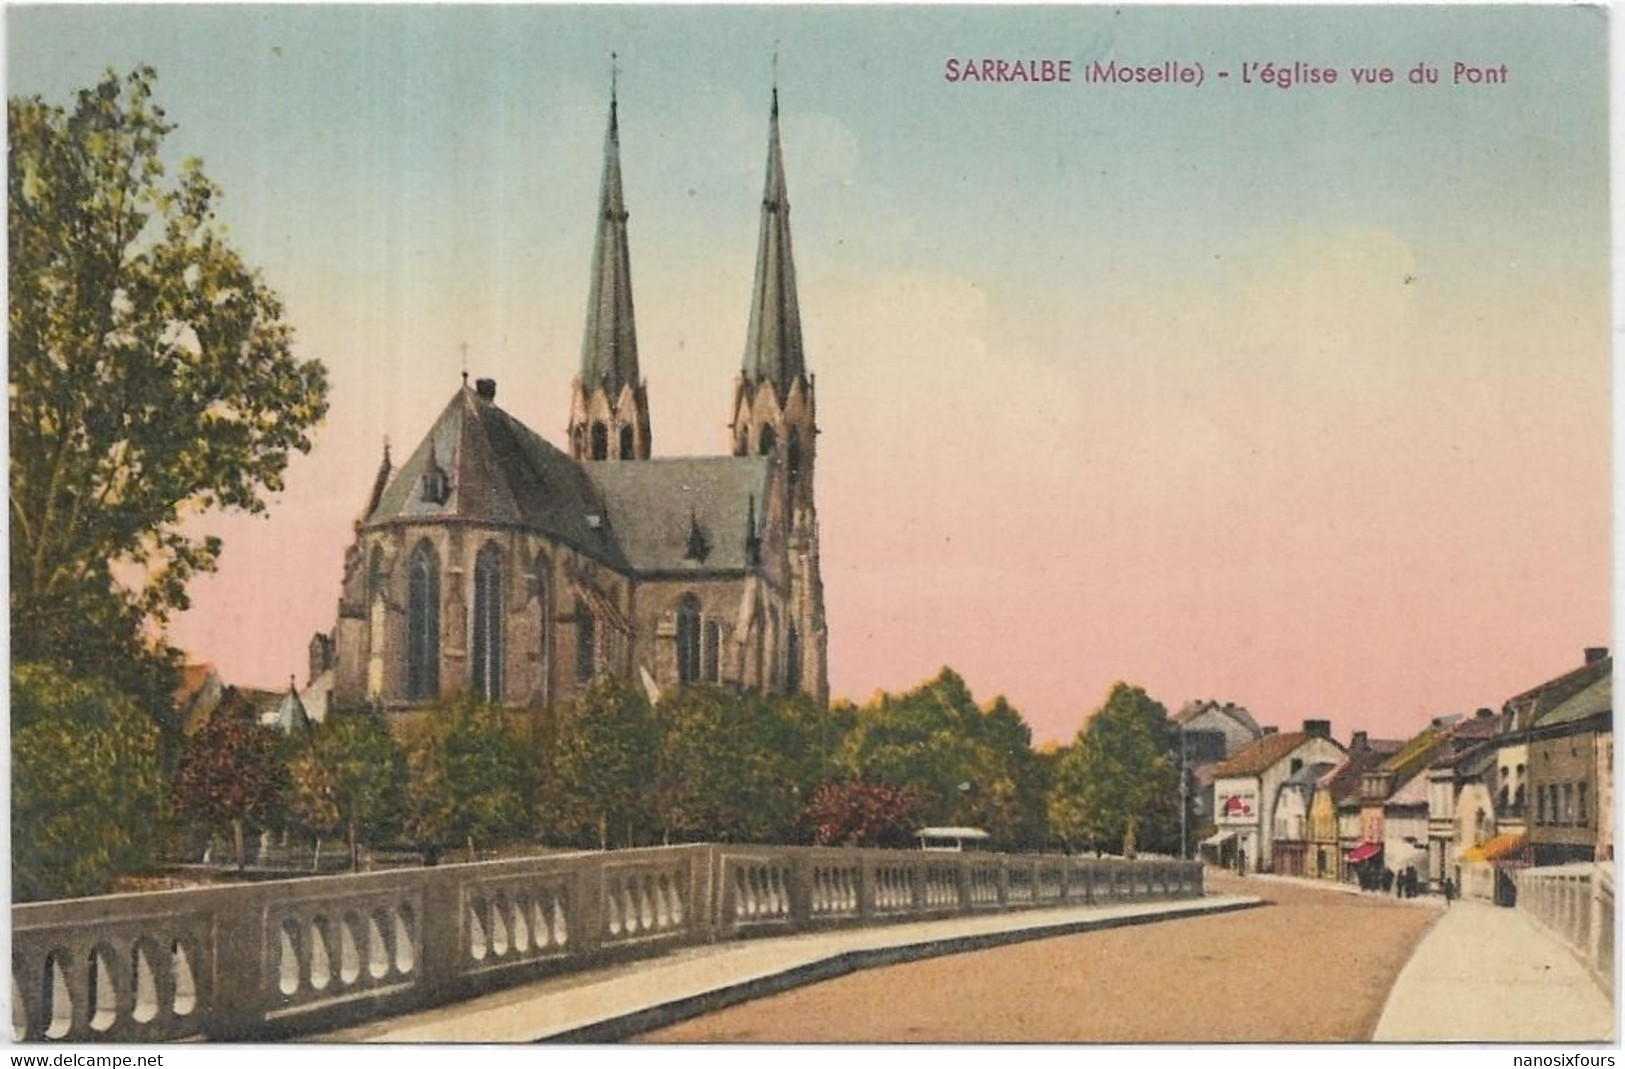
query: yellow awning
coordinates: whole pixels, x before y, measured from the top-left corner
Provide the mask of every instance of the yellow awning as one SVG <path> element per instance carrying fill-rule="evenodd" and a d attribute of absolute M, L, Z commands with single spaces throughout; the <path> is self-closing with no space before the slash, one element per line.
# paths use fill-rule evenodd
<path fill-rule="evenodd" d="M 1521 851 L 1527 843 L 1527 835 L 1520 833 L 1504 833 L 1493 837 L 1482 844 L 1470 848 L 1462 853 L 1461 860 L 1465 862 L 1475 862 L 1494 861 L 1508 857 Z"/>

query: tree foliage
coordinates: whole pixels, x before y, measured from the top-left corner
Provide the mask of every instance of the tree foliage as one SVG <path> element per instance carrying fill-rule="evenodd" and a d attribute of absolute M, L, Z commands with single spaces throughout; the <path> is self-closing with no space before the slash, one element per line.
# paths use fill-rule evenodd
<path fill-rule="evenodd" d="M 528 826 L 534 784 L 529 747 L 500 708 L 465 695 L 442 701 L 409 732 L 405 749 L 407 776 L 405 794 L 406 832 L 417 842 L 433 849 L 465 843 L 472 855 L 478 842 L 498 840 L 522 833 Z"/>
<path fill-rule="evenodd" d="M 121 77 L 111 71 L 66 109 L 30 96 L 8 100 L 10 459 L 12 634 L 17 657 L 50 661 L 82 674 L 110 675 L 156 713 L 173 689 L 173 652 L 147 638 L 145 628 L 186 607 L 188 578 L 216 567 L 222 544 L 181 530 L 182 515 L 217 507 L 262 512 L 294 451 L 309 451 L 308 431 L 326 414 L 326 375 L 320 363 L 296 359 L 280 299 L 226 239 L 215 210 L 221 192 L 192 158 L 169 181 L 160 151 L 173 126 L 153 99 L 155 73 L 144 65 Z M 146 577 L 134 589 L 118 581 L 132 573 Z"/>
<path fill-rule="evenodd" d="M 841 750 L 841 763 L 851 776 L 909 788 L 918 798 L 920 818 L 926 824 L 970 825 L 986 828 L 998 846 L 1026 848 L 1041 846 L 1044 839 L 1043 768 L 1030 750 L 1030 730 L 1020 716 L 1002 697 L 980 709 L 962 678 L 945 667 L 934 680 L 901 695 L 883 694 L 859 712 Z"/>
<path fill-rule="evenodd" d="M 151 864 L 154 838 L 164 812 L 164 789 L 158 762 L 158 731 L 134 701 L 104 685 L 71 679 L 45 665 L 15 664 L 11 681 L 11 815 L 13 896 L 22 901 L 107 893 L 117 875 L 139 871 Z"/>
<path fill-rule="evenodd" d="M 666 695 L 655 712 L 661 735 L 655 784 L 656 804 L 665 838 L 690 841 L 789 842 L 798 837 L 800 812 L 814 786 L 830 772 L 828 726 L 825 713 L 806 697 L 742 694 L 720 687 L 689 686 Z"/>
<path fill-rule="evenodd" d="M 202 729 L 185 741 L 170 796 L 175 810 L 211 829 L 228 829 L 232 832 L 236 862 L 240 870 L 245 864 L 244 832 L 247 827 L 267 828 L 281 821 L 289 792 L 288 751 L 283 737 L 275 730 L 233 712 L 234 706 L 223 703 Z"/>
<path fill-rule="evenodd" d="M 551 838 L 606 847 L 613 841 L 629 846 L 653 838 L 657 824 L 655 790 L 661 735 L 648 700 L 638 688 L 607 676 L 596 677 L 565 713 L 553 739 L 542 790 L 539 817 L 545 833 Z"/>
<path fill-rule="evenodd" d="M 864 847 L 904 847 L 910 845 L 913 834 L 921 825 L 918 799 L 911 790 L 876 781 L 851 780 L 821 784 L 813 791 L 801 817 L 816 845 Z"/>
<path fill-rule="evenodd" d="M 352 869 L 359 869 L 359 844 L 364 840 L 377 841 L 395 833 L 402 819 L 406 773 L 406 757 L 381 718 L 368 712 L 331 715 L 326 722 L 314 726 L 307 744 L 301 748 L 290 764 L 292 787 L 289 812 L 298 823 L 318 835 L 342 833 L 348 842 Z"/>
<path fill-rule="evenodd" d="M 1117 850 L 1128 856 L 1138 849 L 1165 851 L 1177 848 L 1179 812 L 1179 767 L 1170 749 L 1170 727 L 1166 709 L 1139 688 L 1119 682 L 1057 761 L 1048 801 L 1050 827 L 1055 836 L 1070 846 Z"/>

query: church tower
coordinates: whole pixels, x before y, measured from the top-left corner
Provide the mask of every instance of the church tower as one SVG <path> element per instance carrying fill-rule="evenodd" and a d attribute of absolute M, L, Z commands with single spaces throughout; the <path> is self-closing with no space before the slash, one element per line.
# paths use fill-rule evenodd
<path fill-rule="evenodd" d="M 786 491 L 786 539 L 790 556 L 789 614 L 792 621 L 785 648 L 791 690 L 799 689 L 827 702 L 827 646 L 814 493 L 817 427 L 814 382 L 806 370 L 792 250 L 786 179 L 780 135 L 777 85 L 772 90 L 768 152 L 752 301 L 742 368 L 735 384 L 730 431 L 734 456 L 762 455 L 775 459 Z"/>
<path fill-rule="evenodd" d="M 622 189 L 616 93 L 613 80 L 590 291 L 579 373 L 573 383 L 568 435 L 570 456 L 579 460 L 620 460 L 649 459 L 651 449 L 651 433 L 646 386 L 639 372 L 627 232 L 627 213 Z"/>

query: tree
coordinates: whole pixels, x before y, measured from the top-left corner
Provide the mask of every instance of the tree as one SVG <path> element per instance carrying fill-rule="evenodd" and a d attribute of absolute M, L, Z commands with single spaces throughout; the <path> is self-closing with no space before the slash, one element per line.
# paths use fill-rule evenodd
<path fill-rule="evenodd" d="M 798 816 L 813 787 L 831 773 L 829 721 L 821 708 L 803 696 L 742 694 L 715 686 L 687 686 L 669 693 L 654 711 L 661 738 L 655 783 L 656 805 L 665 838 L 693 841 L 787 842 L 799 837 Z"/>
<path fill-rule="evenodd" d="M 192 158 L 167 182 L 159 150 L 173 127 L 153 100 L 154 71 L 143 65 L 122 78 L 110 71 L 67 110 L 31 96 L 8 99 L 11 602 L 14 657 L 51 662 L 79 674 L 109 677 L 157 716 L 174 688 L 175 652 L 147 635 L 188 604 L 186 581 L 217 566 L 221 541 L 182 533 L 181 516 L 212 508 L 265 511 L 265 493 L 279 491 L 291 452 L 311 449 L 307 433 L 326 414 L 326 374 L 318 362 L 297 360 L 279 297 L 227 241 L 215 210 L 221 192 Z M 134 589 L 118 581 L 132 573 L 145 576 Z"/>
<path fill-rule="evenodd" d="M 1119 682 L 1058 760 L 1049 794 L 1049 821 L 1054 834 L 1069 846 L 1118 847 L 1126 857 L 1137 849 L 1170 850 L 1178 840 L 1179 798 L 1178 765 L 1169 751 L 1169 725 L 1166 709 L 1139 688 Z"/>
<path fill-rule="evenodd" d="M 348 844 L 352 871 L 359 871 L 359 846 L 363 833 L 374 840 L 394 829 L 401 819 L 407 768 L 404 754 L 380 717 L 365 712 L 333 715 L 324 723 L 314 726 L 308 744 L 300 750 L 289 767 L 293 786 L 289 807 L 296 821 L 317 834 L 344 832 Z"/>
<path fill-rule="evenodd" d="M 1030 749 L 1030 731 L 1017 712 L 1001 697 L 984 709 L 978 707 L 963 678 L 945 667 L 935 679 L 902 695 L 882 694 L 861 711 L 841 748 L 840 762 L 850 777 L 875 780 L 909 788 L 917 796 L 921 821 L 930 824 L 972 825 L 986 828 L 997 845 L 1008 847 L 1042 846 L 1044 822 L 1042 769 Z"/>
<path fill-rule="evenodd" d="M 481 702 L 466 694 L 440 702 L 407 738 L 405 758 L 408 776 L 405 791 L 406 831 L 414 840 L 434 850 L 453 843 L 465 843 L 471 860 L 475 859 L 476 842 L 510 837 L 527 827 L 533 789 L 527 746 L 499 707 Z"/>
<path fill-rule="evenodd" d="M 232 834 L 235 861 L 239 872 L 246 867 L 245 826 L 268 827 L 281 819 L 289 788 L 288 755 L 284 739 L 278 732 L 235 712 L 237 705 L 224 701 L 201 730 L 185 742 L 170 797 L 175 810 L 211 828 L 229 828 Z"/>
<path fill-rule="evenodd" d="M 158 761 L 158 729 L 133 701 L 104 684 L 70 679 L 51 666 L 16 663 L 11 677 L 11 812 L 13 892 L 15 900 L 26 901 L 107 893 L 115 877 L 150 866 L 153 841 L 164 812 L 164 788 Z"/>
<path fill-rule="evenodd" d="M 607 676 L 596 677 L 570 707 L 554 739 L 540 809 L 542 823 L 571 842 L 594 842 L 603 849 L 618 835 L 626 846 L 635 845 L 640 837 L 648 838 L 657 824 L 654 787 L 659 759 L 660 731 L 646 696 L 636 687 Z"/>
<path fill-rule="evenodd" d="M 820 784 L 812 793 L 801 817 L 816 845 L 901 847 L 909 845 L 913 835 L 920 825 L 918 799 L 911 790 L 882 782 L 858 780 Z"/>

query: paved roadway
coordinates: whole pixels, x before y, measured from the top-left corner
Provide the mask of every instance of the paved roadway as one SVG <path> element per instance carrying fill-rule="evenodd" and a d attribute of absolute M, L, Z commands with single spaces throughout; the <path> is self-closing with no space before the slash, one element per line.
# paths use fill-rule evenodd
<path fill-rule="evenodd" d="M 1209 871 L 1209 892 L 1258 894 L 1272 904 L 1234 914 L 1172 920 L 1146 926 L 1061 937 L 869 970 L 737 1006 L 644 1035 L 642 1043 L 1093 1042 L 1260 1043 L 1369 1042 L 1390 990 L 1414 947 L 1441 913 L 1431 905 L 1377 896 L 1335 893 L 1287 882 L 1216 875 Z"/>

